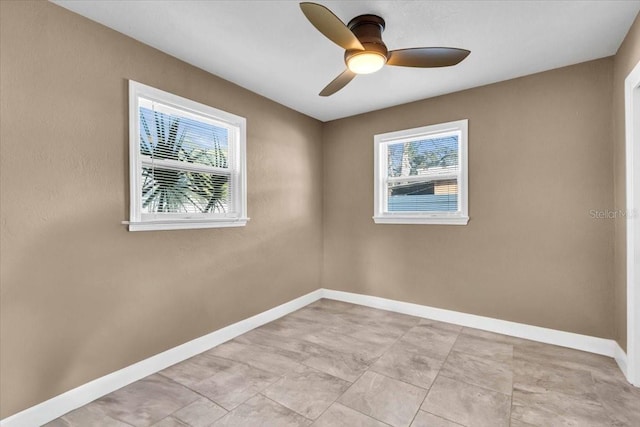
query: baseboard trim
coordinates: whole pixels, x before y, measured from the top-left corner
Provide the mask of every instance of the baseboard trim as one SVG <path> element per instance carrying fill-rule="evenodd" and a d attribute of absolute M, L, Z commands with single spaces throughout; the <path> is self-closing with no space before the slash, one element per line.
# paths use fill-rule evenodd
<path fill-rule="evenodd" d="M 626 354 L 615 341 L 481 316 L 377 297 L 321 288 L 286 303 L 173 348 L 80 386 L 6 418 L 0 421 L 0 427 L 39 426 L 55 419 L 94 400 L 145 377 L 201 353 L 251 330 L 286 315 L 318 300 L 324 298 L 366 306 L 464 326 L 594 353 L 614 358 L 626 377 Z"/>
<path fill-rule="evenodd" d="M 617 342 L 614 342 L 615 345 L 614 350 L 614 358 L 618 366 L 626 378 L 628 378 L 627 363 L 627 354 L 620 346 Z"/>
<path fill-rule="evenodd" d="M 80 386 L 6 418 L 0 421 L 0 427 L 11 427 L 39 426 L 55 419 L 94 400 L 154 373 L 201 353 L 251 330 L 286 315 L 322 298 L 323 289 L 319 289 L 286 303 L 183 344 L 136 363 Z"/>
<path fill-rule="evenodd" d="M 616 358 L 618 354 L 616 349 L 618 345 L 614 340 L 606 339 L 546 328 L 508 321 L 416 304 L 377 297 L 334 290 L 323 289 L 322 297 L 326 298 L 415 316 L 488 331 L 526 339 L 589 352 Z"/>

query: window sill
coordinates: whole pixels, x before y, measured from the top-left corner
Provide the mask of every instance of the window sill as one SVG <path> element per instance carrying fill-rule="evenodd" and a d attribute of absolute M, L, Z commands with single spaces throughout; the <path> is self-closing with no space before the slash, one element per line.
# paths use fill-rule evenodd
<path fill-rule="evenodd" d="M 467 225 L 469 218 L 468 216 L 413 216 L 388 215 L 390 216 L 374 216 L 373 219 L 376 224 L 423 224 L 446 225 Z"/>
<path fill-rule="evenodd" d="M 241 227 L 245 226 L 250 218 L 239 218 L 231 220 L 227 219 L 217 220 L 185 220 L 163 221 L 149 221 L 137 222 L 123 221 L 121 224 L 128 225 L 128 231 L 151 231 L 170 230 L 193 229 L 218 228 L 235 227 Z"/>

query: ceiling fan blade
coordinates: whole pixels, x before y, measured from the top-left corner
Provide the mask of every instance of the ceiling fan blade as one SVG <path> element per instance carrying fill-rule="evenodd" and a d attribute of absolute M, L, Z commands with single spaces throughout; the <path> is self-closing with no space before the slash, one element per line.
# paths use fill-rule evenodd
<path fill-rule="evenodd" d="M 364 50 L 364 48 L 358 39 L 348 27 L 334 14 L 327 8 L 319 4 L 308 2 L 304 2 L 300 4 L 301 10 L 314 27 L 320 31 L 325 36 L 338 45 L 347 50 Z"/>
<path fill-rule="evenodd" d="M 350 82 L 350 81 L 357 75 L 348 69 L 343 72 L 326 86 L 319 94 L 319 95 L 324 97 L 329 96 L 335 93 L 340 90 Z"/>
<path fill-rule="evenodd" d="M 434 67 L 445 67 L 455 65 L 459 63 L 469 55 L 470 51 L 463 49 L 440 47 L 423 47 L 419 48 L 412 48 L 395 50 L 388 52 L 388 58 L 387 65 L 411 67 L 429 68 Z"/>

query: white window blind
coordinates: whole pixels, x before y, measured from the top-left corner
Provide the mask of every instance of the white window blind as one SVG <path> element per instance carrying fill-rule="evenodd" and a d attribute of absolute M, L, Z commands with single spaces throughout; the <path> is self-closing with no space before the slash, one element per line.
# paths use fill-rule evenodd
<path fill-rule="evenodd" d="M 220 227 L 246 225 L 246 201 L 244 158 L 245 119 L 135 82 L 130 82 L 131 112 L 131 163 L 132 185 L 130 230 Z"/>
<path fill-rule="evenodd" d="M 381 223 L 412 223 L 459 224 L 468 221 L 466 191 L 466 152 L 467 120 L 383 134 L 375 137 L 375 152 L 376 156 L 375 173 L 376 178 L 374 220 Z"/>

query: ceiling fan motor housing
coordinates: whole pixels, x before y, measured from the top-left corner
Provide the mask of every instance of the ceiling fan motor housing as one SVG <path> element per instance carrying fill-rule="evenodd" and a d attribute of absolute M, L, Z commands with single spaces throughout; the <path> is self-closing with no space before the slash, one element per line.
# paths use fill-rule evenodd
<path fill-rule="evenodd" d="M 382 33 L 385 28 L 385 20 L 377 15 L 367 15 L 361 15 L 354 18 L 348 23 L 348 27 L 360 41 L 366 52 L 375 52 L 387 58 L 388 54 L 388 50 L 382 39 Z M 363 54 L 362 50 L 345 50 L 345 63 L 348 63 L 349 58 L 358 54 Z"/>

